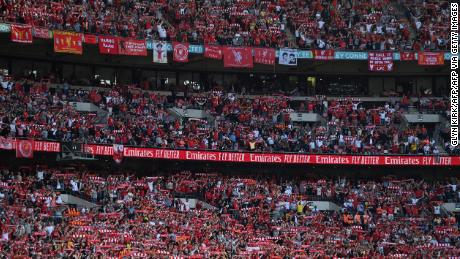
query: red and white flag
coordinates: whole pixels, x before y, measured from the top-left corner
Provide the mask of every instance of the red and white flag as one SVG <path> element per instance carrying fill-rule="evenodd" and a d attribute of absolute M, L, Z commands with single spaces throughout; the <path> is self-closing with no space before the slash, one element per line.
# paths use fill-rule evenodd
<path fill-rule="evenodd" d="M 412 61 L 416 60 L 415 56 L 415 52 L 400 52 L 400 60 L 403 61 Z"/>
<path fill-rule="evenodd" d="M 18 140 L 17 138 L 16 143 L 16 157 L 19 158 L 33 158 L 34 150 L 34 141 L 32 140 Z"/>
<path fill-rule="evenodd" d="M 167 52 L 167 43 L 162 41 L 153 41 L 153 62 L 156 63 L 160 63 L 164 64 L 168 63 Z"/>
<path fill-rule="evenodd" d="M 253 68 L 253 60 L 251 48 L 247 47 L 224 47 L 223 49 L 224 61 L 224 67 L 246 68 Z"/>
<path fill-rule="evenodd" d="M 335 53 L 333 49 L 330 49 L 326 50 L 313 50 L 313 55 L 315 60 L 333 60 L 334 58 Z"/>
<path fill-rule="evenodd" d="M 392 71 L 394 66 L 393 59 L 393 53 L 391 52 L 369 52 L 368 54 L 368 58 L 369 64 L 368 62 L 369 71 L 386 72 Z"/>
<path fill-rule="evenodd" d="M 117 55 L 119 54 L 119 50 L 118 37 L 110 36 L 99 36 L 99 50 L 100 54 L 106 54 Z"/>
<path fill-rule="evenodd" d="M 276 55 L 275 49 L 269 48 L 254 48 L 254 63 L 270 65 L 275 65 Z"/>
<path fill-rule="evenodd" d="M 419 52 L 418 55 L 418 64 L 421 65 L 426 65 L 430 66 L 439 65 L 444 65 L 445 60 L 444 59 L 444 53 L 440 52 Z"/>
<path fill-rule="evenodd" d="M 221 46 L 211 45 L 205 45 L 204 53 L 204 57 L 214 59 L 222 59 L 222 48 Z"/>
<path fill-rule="evenodd" d="M 11 27 L 11 41 L 21 43 L 32 43 L 33 39 L 32 28 L 32 26 L 28 25 L 22 25 L 12 24 Z"/>
<path fill-rule="evenodd" d="M 188 62 L 189 50 L 189 43 L 172 42 L 173 48 L 173 60 L 177 62 Z"/>
<path fill-rule="evenodd" d="M 93 34 L 84 34 L 83 36 L 83 40 L 85 44 L 89 44 L 96 45 L 98 42 L 98 36 Z"/>
<path fill-rule="evenodd" d="M 113 144 L 113 158 L 116 163 L 119 164 L 122 162 L 123 158 L 124 146 L 121 144 Z"/>
<path fill-rule="evenodd" d="M 50 39 L 51 38 L 49 29 L 44 28 L 34 27 L 33 30 L 33 36 L 37 38 L 48 39 Z"/>

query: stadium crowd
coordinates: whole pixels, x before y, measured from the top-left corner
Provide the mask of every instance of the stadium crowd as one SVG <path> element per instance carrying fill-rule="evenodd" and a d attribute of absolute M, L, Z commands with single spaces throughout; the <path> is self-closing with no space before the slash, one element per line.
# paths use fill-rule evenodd
<path fill-rule="evenodd" d="M 174 40 L 193 43 L 222 44 L 275 47 L 295 47 L 311 49 L 385 50 L 447 50 L 450 46 L 448 34 L 449 6 L 447 1 L 422 0 L 418 1 L 358 0 L 311 1 L 289 0 L 263 1 L 218 1 L 214 0 L 200 1 L 116 1 L 84 1 L 76 0 L 60 2 L 46 0 L 38 1 L 25 0 L 18 3 L 8 0 L 0 0 L 0 21 L 11 23 L 21 23 L 50 29 L 67 30 L 97 34 L 105 34 L 144 39 Z"/>
<path fill-rule="evenodd" d="M 400 124 L 402 116 L 410 101 L 406 96 L 399 102 L 389 103 L 367 107 L 355 99 L 329 100 L 321 95 L 312 101 L 291 101 L 287 96 L 268 96 L 252 99 L 216 90 L 202 96 L 169 97 L 151 92 L 117 87 L 99 90 L 71 89 L 69 84 L 65 83 L 55 88 L 49 86 L 48 82 L 34 82 L 29 80 L 5 81 L 4 86 L 0 93 L 1 107 L 1 136 L 6 137 L 24 137 L 86 143 L 115 144 L 166 148 L 280 152 L 388 154 L 440 154 L 432 133 L 423 124 L 404 128 Z M 213 116 L 209 119 L 182 119 L 172 116 L 168 110 L 171 106 L 181 110 L 188 107 L 199 107 Z M 68 102 L 71 101 L 92 102 L 108 113 L 102 118 L 102 114 L 78 112 Z M 305 123 L 293 121 L 290 116 L 291 111 L 317 113 L 323 117 L 323 122 Z M 442 111 L 448 107 L 443 100 L 419 102 L 419 108 L 436 107 Z"/>
<path fill-rule="evenodd" d="M 243 177 L 218 174 L 182 172 L 144 177 L 140 177 L 126 171 L 121 174 L 77 168 L 56 169 L 39 166 L 17 170 L 2 168 L 0 175 L 0 227 L 2 234 L 0 241 L 0 255 L 9 258 L 14 255 L 26 258 L 75 258 L 103 256 L 107 258 L 171 258 L 249 258 L 253 256 L 274 256 L 278 258 L 335 257 L 443 257 L 460 256 L 460 243 L 457 217 L 442 208 L 442 202 L 459 202 L 458 179 L 433 180 L 385 178 L 370 180 L 353 180 L 345 177 L 331 178 L 283 177 L 279 175 L 247 175 Z M 65 202 L 67 193 L 82 198 L 94 204 L 76 206 Z M 321 210 L 314 201 L 327 200 L 339 205 L 335 210 Z M 186 199 L 175 199 L 184 195 L 202 199 L 195 206 Z"/>

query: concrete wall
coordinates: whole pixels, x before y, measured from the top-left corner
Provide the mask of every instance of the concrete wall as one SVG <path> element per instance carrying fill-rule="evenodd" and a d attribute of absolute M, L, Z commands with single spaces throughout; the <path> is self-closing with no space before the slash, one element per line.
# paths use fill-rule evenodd
<path fill-rule="evenodd" d="M 318 114 L 314 113 L 297 113 L 293 112 L 289 114 L 292 121 L 303 122 L 315 122 L 320 121 L 320 117 Z"/>
<path fill-rule="evenodd" d="M 441 120 L 440 116 L 436 114 L 404 114 L 404 115 L 406 119 L 409 123 L 439 123 Z"/>
<path fill-rule="evenodd" d="M 66 194 L 60 194 L 61 198 L 64 203 L 69 204 L 75 205 L 79 207 L 92 208 L 97 207 L 97 205 L 93 203 L 89 202 L 85 200 L 72 195 Z"/>
<path fill-rule="evenodd" d="M 207 113 L 203 110 L 191 109 L 184 109 L 178 108 L 174 107 L 176 108 L 171 108 L 175 113 L 182 117 L 189 118 L 194 118 L 203 119 L 207 117 Z"/>

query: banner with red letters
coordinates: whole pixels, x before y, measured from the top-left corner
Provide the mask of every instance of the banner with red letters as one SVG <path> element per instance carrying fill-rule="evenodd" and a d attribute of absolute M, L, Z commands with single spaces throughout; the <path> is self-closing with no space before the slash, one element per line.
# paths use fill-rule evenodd
<path fill-rule="evenodd" d="M 176 62 L 187 62 L 190 60 L 188 59 L 189 53 L 189 43 L 172 42 L 173 50 L 173 60 Z"/>
<path fill-rule="evenodd" d="M 11 27 L 11 40 L 12 42 L 25 43 L 31 44 L 33 41 L 33 39 L 32 26 L 28 25 L 22 25 L 12 24 Z"/>
<path fill-rule="evenodd" d="M 415 53 L 416 52 L 400 52 L 400 60 L 403 61 L 412 61 L 416 60 Z"/>
<path fill-rule="evenodd" d="M 118 48 L 119 54 L 123 55 L 134 56 L 147 56 L 147 49 L 145 40 L 139 40 L 124 38 L 119 37 L 118 40 Z"/>
<path fill-rule="evenodd" d="M 205 45 L 204 48 L 204 57 L 212 59 L 222 59 L 222 48 L 221 46 L 213 45 Z"/>
<path fill-rule="evenodd" d="M 50 39 L 51 38 L 49 29 L 44 28 L 34 27 L 33 30 L 33 36 L 37 38 L 48 39 Z"/>
<path fill-rule="evenodd" d="M 214 151 L 182 150 L 133 147 L 106 145 L 86 144 L 83 149 L 89 154 L 97 156 L 113 156 L 115 160 L 126 158 L 165 159 L 176 160 L 199 161 L 232 162 L 238 163 L 295 164 L 328 165 L 400 166 L 460 166 L 460 156 L 432 156 L 376 155 L 372 156 L 358 155 L 311 154 L 283 153 L 230 152 Z M 60 142 L 41 141 L 13 139 L 0 138 L 0 149 L 11 150 L 15 149 L 18 157 L 33 157 L 33 152 L 60 152 Z"/>
<path fill-rule="evenodd" d="M 315 60 L 333 60 L 335 56 L 335 53 L 333 49 L 330 49 L 326 50 L 313 50 L 313 55 Z"/>
<path fill-rule="evenodd" d="M 229 47 L 225 46 L 224 48 L 223 46 L 224 63 L 224 67 L 245 68 L 253 68 L 253 62 L 252 49 L 248 47 Z"/>
<path fill-rule="evenodd" d="M 189 150 L 181 150 L 129 147 L 125 146 L 123 150 L 123 157 L 157 159 L 187 160 L 198 161 L 233 162 L 267 163 L 290 164 L 334 165 L 370 165 L 397 166 L 460 166 L 460 156 L 442 156 L 438 157 L 430 156 L 402 156 L 398 155 L 392 156 L 388 155 L 376 156 L 352 155 L 321 155 L 282 153 L 260 153 L 238 152 L 205 151 Z M 84 146 L 86 152 L 93 155 L 108 156 L 113 156 L 114 151 L 113 146 L 97 145 L 89 144 Z"/>
<path fill-rule="evenodd" d="M 392 71 L 394 63 L 393 62 L 393 53 L 391 52 L 369 52 L 368 55 L 368 63 L 369 71 L 386 72 Z"/>
<path fill-rule="evenodd" d="M 276 53 L 275 49 L 269 48 L 253 48 L 254 54 L 254 63 L 270 65 L 274 65 L 275 63 L 276 57 Z"/>
<path fill-rule="evenodd" d="M 427 65 L 431 66 L 438 65 L 444 65 L 444 54 L 440 52 L 419 52 L 418 55 L 418 64 L 421 65 Z"/>
<path fill-rule="evenodd" d="M 98 36 L 93 34 L 84 34 L 84 43 L 89 44 L 95 45 L 98 44 Z"/>
<path fill-rule="evenodd" d="M 81 33 L 69 32 L 59 31 L 55 31 L 53 32 L 54 38 L 54 51 L 58 53 L 83 54 L 83 48 L 82 44 L 83 40 L 83 36 Z"/>
<path fill-rule="evenodd" d="M 28 140 L 17 140 L 16 143 L 16 157 L 19 158 L 33 158 L 34 148 L 34 141 L 32 140 L 26 139 Z"/>
<path fill-rule="evenodd" d="M 102 54 L 106 54 L 117 55 L 119 54 L 118 45 L 118 37 L 110 36 L 99 36 L 99 52 Z"/>

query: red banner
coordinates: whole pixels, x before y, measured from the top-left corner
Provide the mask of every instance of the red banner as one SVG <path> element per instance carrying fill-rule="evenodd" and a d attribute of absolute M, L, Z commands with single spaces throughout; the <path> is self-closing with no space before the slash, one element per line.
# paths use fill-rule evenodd
<path fill-rule="evenodd" d="M 335 53 L 333 49 L 330 49 L 326 50 L 313 50 L 313 55 L 315 60 L 333 60 L 335 56 Z"/>
<path fill-rule="evenodd" d="M 33 30 L 34 34 L 32 35 L 37 38 L 48 39 L 50 39 L 51 38 L 49 29 L 44 28 L 34 27 Z"/>
<path fill-rule="evenodd" d="M 222 48 L 221 46 L 209 45 L 205 45 L 204 48 L 204 57 L 214 59 L 222 59 Z"/>
<path fill-rule="evenodd" d="M 172 42 L 173 48 L 173 60 L 177 62 L 188 62 L 189 50 L 189 43 Z"/>
<path fill-rule="evenodd" d="M 16 140 L 16 157 L 19 158 L 33 158 L 34 148 L 34 141 L 32 140 Z"/>
<path fill-rule="evenodd" d="M 421 65 L 444 65 L 444 53 L 436 52 L 419 52 L 418 55 L 418 64 Z"/>
<path fill-rule="evenodd" d="M 415 56 L 415 52 L 400 52 L 400 60 L 403 61 L 412 61 L 416 60 Z"/>
<path fill-rule="evenodd" d="M 100 54 L 108 54 L 117 55 L 119 54 L 118 45 L 118 37 L 108 36 L 99 36 L 99 50 Z"/>
<path fill-rule="evenodd" d="M 123 55 L 136 56 L 147 56 L 147 51 L 146 44 L 145 40 L 139 40 L 122 38 L 118 38 L 119 45 L 118 48 L 119 54 Z"/>
<path fill-rule="evenodd" d="M 269 48 L 253 48 L 254 52 L 254 63 L 270 65 L 275 65 L 276 55 L 275 49 Z"/>
<path fill-rule="evenodd" d="M 252 49 L 248 47 L 223 47 L 224 63 L 224 67 L 246 68 L 253 68 L 253 62 Z"/>
<path fill-rule="evenodd" d="M 84 43 L 88 44 L 92 44 L 94 45 L 98 43 L 98 39 L 97 35 L 91 34 L 84 34 Z"/>
<path fill-rule="evenodd" d="M 32 28 L 32 26 L 28 25 L 20 25 L 12 24 L 11 27 L 11 41 L 21 43 L 32 43 L 33 39 Z"/>
<path fill-rule="evenodd" d="M 69 32 L 59 31 L 55 31 L 53 32 L 54 36 L 54 51 L 58 53 L 82 54 L 83 52 L 82 41 L 83 43 L 83 35 L 80 33 Z"/>
<path fill-rule="evenodd" d="M 393 59 L 393 53 L 391 52 L 369 52 L 368 55 L 368 62 L 369 71 L 387 72 L 393 70 L 393 64 L 394 66 Z"/>
<path fill-rule="evenodd" d="M 228 162 L 276 163 L 287 164 L 302 164 L 325 165 L 335 164 L 340 165 L 375 165 L 398 166 L 460 166 L 460 157 L 444 157 L 442 156 L 437 158 L 433 156 L 383 156 L 321 155 L 293 154 L 259 153 L 227 152 L 186 150 L 157 149 L 153 148 L 144 148 L 124 147 L 123 152 L 123 157 L 158 159 L 184 160 L 203 161 Z M 92 155 L 113 156 L 113 146 L 95 145 L 90 144 L 85 146 L 85 151 Z"/>

